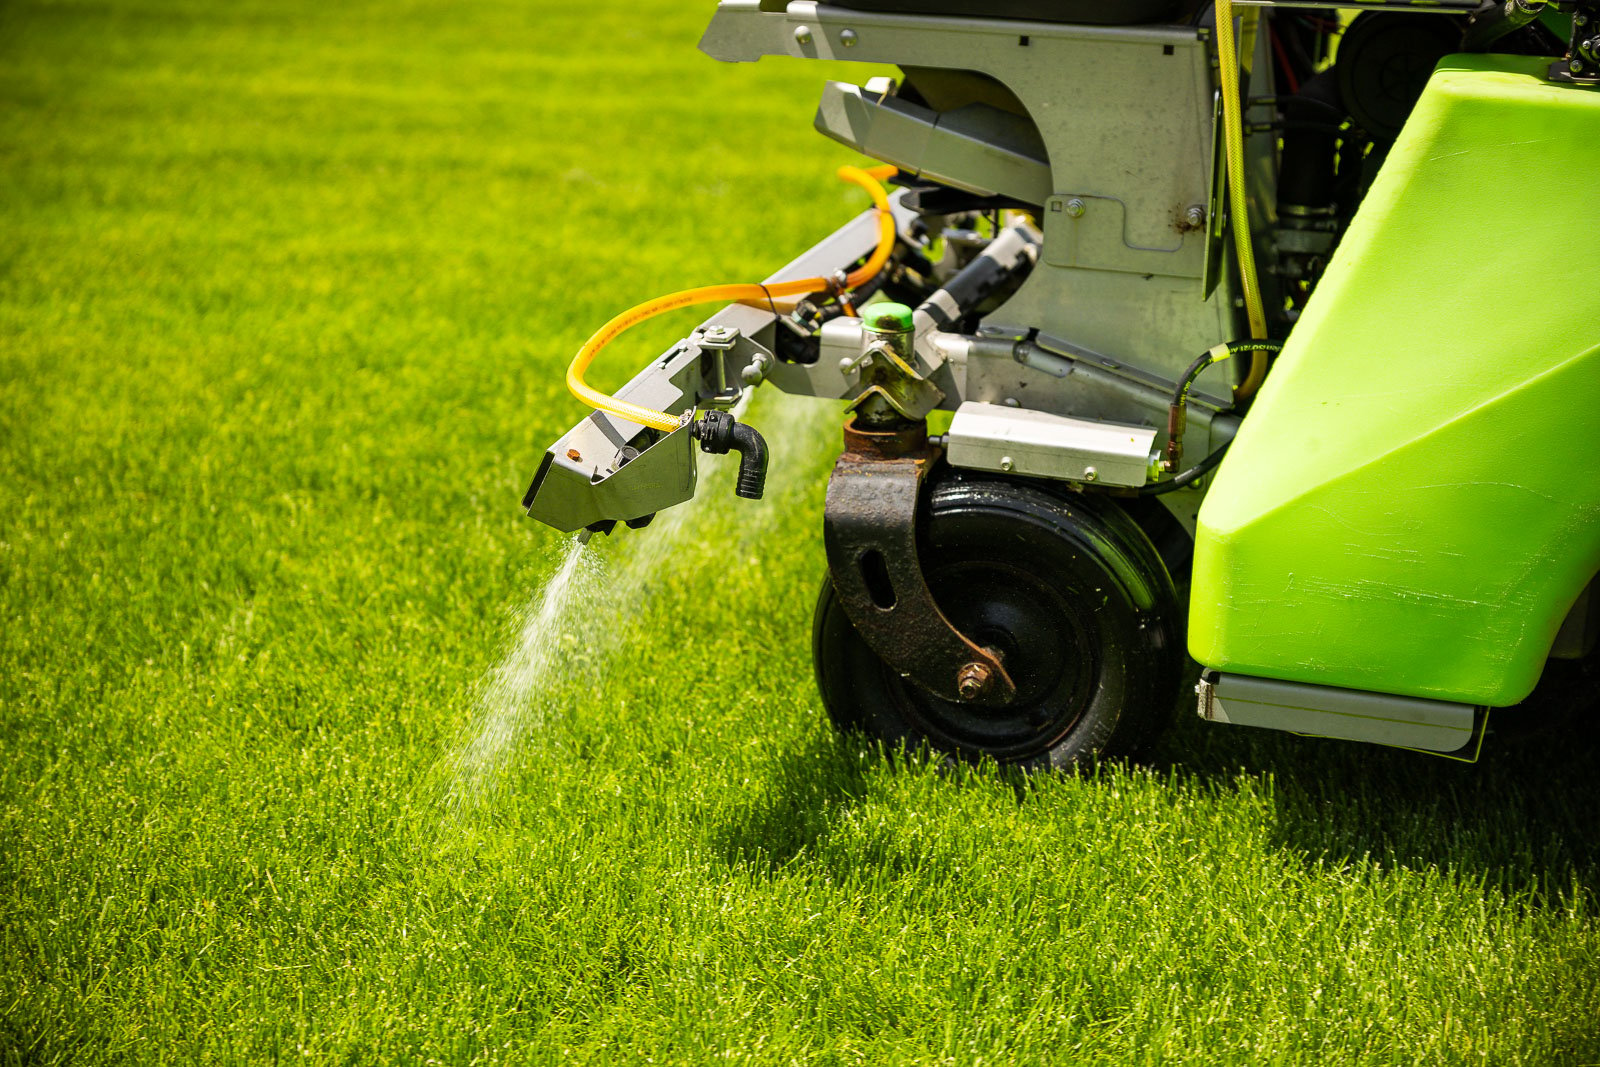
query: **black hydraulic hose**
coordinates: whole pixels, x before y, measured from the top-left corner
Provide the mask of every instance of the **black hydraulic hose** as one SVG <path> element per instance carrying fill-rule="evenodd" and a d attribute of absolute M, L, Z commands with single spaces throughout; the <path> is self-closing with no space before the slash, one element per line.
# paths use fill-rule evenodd
<path fill-rule="evenodd" d="M 1235 355 L 1247 352 L 1264 351 L 1271 353 L 1281 352 L 1283 345 L 1279 342 L 1260 340 L 1246 340 L 1229 342 L 1215 346 L 1198 356 L 1187 369 L 1175 388 L 1172 399 L 1172 405 L 1182 405 L 1186 402 L 1188 394 L 1201 373 L 1206 369 Z"/>
<path fill-rule="evenodd" d="M 1168 470 L 1177 471 L 1181 465 L 1182 441 L 1186 427 L 1186 406 L 1189 393 L 1201 373 L 1213 365 L 1239 353 L 1260 351 L 1281 352 L 1281 342 L 1250 340 L 1230 342 L 1217 345 L 1198 356 L 1188 367 L 1175 386 L 1169 409 L 1168 438 L 1164 465 Z M 1194 467 L 1175 476 L 1169 481 L 1148 484 L 1139 490 L 1142 495 L 1161 494 L 1192 483 L 1219 464 L 1227 446 L 1224 445 Z"/>
<path fill-rule="evenodd" d="M 1460 51 L 1469 52 L 1488 51 L 1495 42 L 1535 21 L 1543 5 L 1525 2 L 1515 2 L 1502 5 L 1495 5 L 1472 16 Z"/>
<path fill-rule="evenodd" d="M 1342 134 L 1337 122 L 1326 121 L 1330 113 L 1344 119 L 1344 106 L 1334 69 L 1330 68 L 1309 79 L 1297 93 L 1278 100 L 1284 120 L 1277 125 L 1282 137 L 1277 194 L 1280 215 L 1331 215 L 1335 200 L 1337 141 Z"/>
<path fill-rule="evenodd" d="M 731 450 L 739 453 L 741 457 L 735 492 L 737 496 L 747 499 L 762 499 L 768 461 L 768 448 L 762 436 L 751 426 L 737 422 L 729 413 L 709 410 L 701 419 L 691 425 L 690 432 L 700 443 L 701 450 L 710 454 L 725 454 Z"/>
<path fill-rule="evenodd" d="M 1194 467 L 1168 480 L 1144 484 L 1136 490 L 1136 495 L 1143 496 L 1159 495 L 1187 487 L 1211 471 L 1220 463 L 1231 444 L 1231 440 L 1214 451 Z"/>
<path fill-rule="evenodd" d="M 1011 282 L 1021 272 L 1031 271 L 1037 257 L 1035 239 L 1016 226 L 1010 226 L 997 235 L 975 258 L 921 304 L 917 310 L 932 318 L 935 329 L 948 329 L 961 319 L 974 311 L 995 292 Z"/>

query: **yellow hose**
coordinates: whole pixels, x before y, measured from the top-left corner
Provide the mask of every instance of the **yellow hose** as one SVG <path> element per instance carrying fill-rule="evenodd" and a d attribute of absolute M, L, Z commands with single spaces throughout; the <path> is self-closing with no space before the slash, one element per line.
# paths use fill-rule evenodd
<path fill-rule="evenodd" d="M 817 277 L 766 284 L 735 283 L 705 286 L 676 292 L 636 306 L 612 318 L 585 342 L 569 366 L 566 381 L 572 394 L 590 406 L 635 423 L 670 432 L 680 426 L 680 417 L 617 399 L 587 385 L 583 377 L 596 356 L 618 336 L 639 323 L 674 310 L 701 304 L 753 301 L 815 293 L 829 288 L 833 284 L 828 278 Z M 846 276 L 843 287 L 850 290 L 877 276 L 892 254 L 897 230 L 882 181 L 897 171 L 893 165 L 864 169 L 846 165 L 837 171 L 838 177 L 862 187 L 871 197 L 879 213 L 879 243 L 864 265 Z"/>
<path fill-rule="evenodd" d="M 1240 75 L 1234 35 L 1232 0 L 1215 0 L 1217 42 L 1220 67 L 1227 177 L 1232 215 L 1232 230 L 1252 339 L 1263 340 L 1268 337 L 1249 225 L 1240 95 Z M 1264 350 L 1253 354 L 1246 378 L 1235 391 L 1235 400 L 1247 399 L 1258 389 L 1267 371 L 1267 355 Z"/>

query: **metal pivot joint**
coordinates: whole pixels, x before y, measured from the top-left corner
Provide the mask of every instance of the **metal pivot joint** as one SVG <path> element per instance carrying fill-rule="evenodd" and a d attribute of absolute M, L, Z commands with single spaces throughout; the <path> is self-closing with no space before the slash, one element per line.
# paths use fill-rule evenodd
<path fill-rule="evenodd" d="M 882 303 L 869 308 L 863 321 L 861 352 L 840 361 L 840 371 L 846 374 L 859 374 L 859 391 L 849 405 L 860 425 L 881 428 L 919 422 L 944 399 L 945 394 L 916 369 L 913 311 L 908 307 L 895 303 Z"/>
<path fill-rule="evenodd" d="M 824 518 L 826 552 L 834 589 L 847 616 L 866 643 L 890 669 L 942 700 L 1003 706 L 1015 697 L 1016 687 L 997 652 L 978 645 L 954 627 L 935 602 L 921 569 L 916 536 L 919 497 L 927 472 L 939 456 L 939 449 L 928 444 L 925 423 L 895 431 L 873 431 L 853 420 L 845 426 L 845 452 L 837 462 L 828 485 Z"/>

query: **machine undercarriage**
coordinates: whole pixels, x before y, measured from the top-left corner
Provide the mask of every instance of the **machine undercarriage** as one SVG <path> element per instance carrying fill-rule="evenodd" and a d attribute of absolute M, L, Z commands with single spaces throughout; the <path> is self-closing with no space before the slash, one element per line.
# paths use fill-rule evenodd
<path fill-rule="evenodd" d="M 695 493 L 697 451 L 740 453 L 739 495 L 759 496 L 766 463 L 784 450 L 724 413 L 751 387 L 849 402 L 843 453 L 830 480 L 825 517 L 828 570 L 813 632 L 819 684 L 834 721 L 889 741 L 1041 768 L 1140 750 L 1170 715 L 1186 667 L 1184 605 L 1196 543 L 1209 537 L 1200 508 L 1222 464 L 1275 357 L 1291 339 L 1391 151 L 1409 152 L 1407 122 L 1442 58 L 1467 51 L 1545 57 L 1539 81 L 1584 98 L 1581 122 L 1593 121 L 1600 43 L 1588 4 L 1383 4 L 1352 19 L 1328 8 L 1266 3 L 1216 6 L 1165 0 L 1069 5 L 1003 0 L 976 12 L 962 0 L 722 0 L 700 47 L 716 59 L 748 62 L 770 54 L 894 64 L 900 77 L 824 87 L 816 129 L 885 164 L 853 176 L 879 203 L 760 284 L 726 288 L 731 302 L 609 398 L 585 396 L 581 368 L 620 330 L 657 312 L 644 305 L 608 324 L 574 364 L 575 392 L 601 407 L 549 448 L 524 502 L 532 516 L 565 532 L 639 525 Z M 1202 717 L 1453 753 L 1481 741 L 1485 706 L 1508 701 L 1354 675 L 1313 662 L 1246 664 L 1231 600 L 1206 573 L 1204 631 L 1216 634 L 1199 687 Z M 1588 590 L 1600 553 L 1587 540 L 1549 603 L 1561 601 L 1543 655 L 1587 656 L 1596 641 Z M 930 436 L 927 419 L 949 411 L 948 430 Z"/>

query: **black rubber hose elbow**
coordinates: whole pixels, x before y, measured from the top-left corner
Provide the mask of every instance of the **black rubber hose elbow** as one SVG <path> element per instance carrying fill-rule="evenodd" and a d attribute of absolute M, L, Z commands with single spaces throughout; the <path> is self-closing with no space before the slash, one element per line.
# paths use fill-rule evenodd
<path fill-rule="evenodd" d="M 710 411 L 690 427 L 691 433 L 700 443 L 702 451 L 711 454 L 725 454 L 731 450 L 739 453 L 741 457 L 735 492 L 737 496 L 747 499 L 762 499 L 768 461 L 768 448 L 763 438 L 753 427 L 738 422 L 726 412 Z"/>
<path fill-rule="evenodd" d="M 733 429 L 733 448 L 740 453 L 741 459 L 736 486 L 736 496 L 747 499 L 762 499 L 768 464 L 768 448 L 762 436 L 752 426 L 735 422 Z"/>

